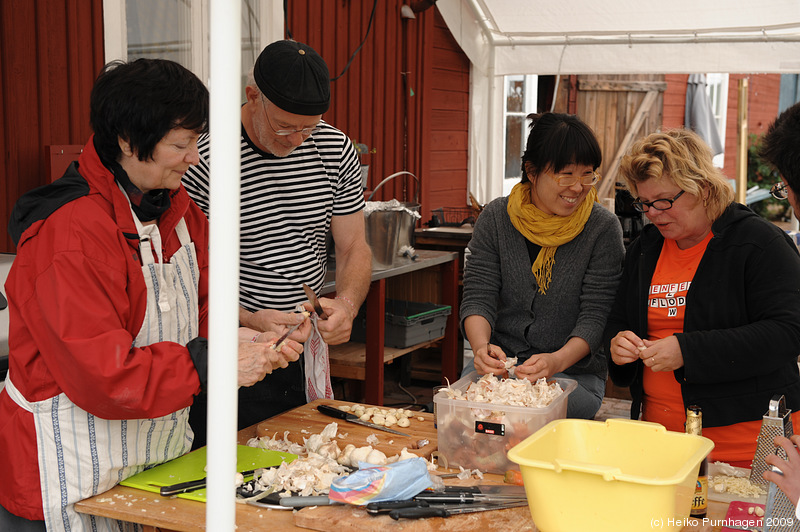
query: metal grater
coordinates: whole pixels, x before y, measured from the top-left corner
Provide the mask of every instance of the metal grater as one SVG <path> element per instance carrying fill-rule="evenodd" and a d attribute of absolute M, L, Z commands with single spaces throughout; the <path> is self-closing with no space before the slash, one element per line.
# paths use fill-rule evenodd
<path fill-rule="evenodd" d="M 763 416 L 762 425 L 758 438 L 755 455 L 751 465 L 750 482 L 763 487 L 767 486 L 767 481 L 763 479 L 763 472 L 769 468 L 765 461 L 766 456 L 776 453 L 785 459 L 786 455 L 782 448 L 774 446 L 774 438 L 782 435 L 788 438 L 794 434 L 790 415 L 791 411 L 786 408 L 784 395 L 775 395 L 770 401 L 767 413 Z"/>
<path fill-rule="evenodd" d="M 763 518 L 763 532 L 800 532 L 800 521 L 795 516 L 795 506 L 779 488 L 774 483 L 770 482 L 769 485 L 765 514 Z M 782 474 L 780 470 L 773 466 L 772 471 Z"/>

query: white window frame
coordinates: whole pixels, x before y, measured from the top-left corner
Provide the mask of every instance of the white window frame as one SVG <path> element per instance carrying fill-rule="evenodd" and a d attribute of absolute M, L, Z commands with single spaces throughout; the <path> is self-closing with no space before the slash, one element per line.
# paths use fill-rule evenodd
<path fill-rule="evenodd" d="M 503 195 L 507 197 L 514 185 L 518 183 L 521 176 L 511 177 L 506 177 L 506 161 L 507 143 L 506 126 L 509 116 L 519 116 L 526 117 L 528 114 L 537 112 L 538 90 L 538 75 L 517 75 L 513 76 L 504 76 L 503 111 L 503 125 L 502 129 L 503 135 L 502 144 L 504 148 L 503 153 L 503 166 L 501 176 L 503 176 Z M 509 90 L 509 84 L 513 81 L 517 81 L 523 77 L 524 89 L 524 94 L 523 111 L 519 112 L 509 112 L 507 106 L 507 97 Z M 529 121 L 523 119 L 521 136 L 523 150 L 527 139 Z"/>
<path fill-rule="evenodd" d="M 188 68 L 208 84 L 209 74 L 209 54 L 210 46 L 208 41 L 210 16 L 208 0 L 186 0 L 190 3 L 191 13 L 191 39 L 192 47 L 191 58 L 192 64 Z M 119 59 L 127 61 L 127 32 L 125 2 L 134 0 L 103 0 L 104 42 L 105 62 Z M 258 39 L 259 47 L 263 48 L 266 44 L 283 38 L 283 0 L 258 0 L 256 4 L 259 11 L 260 29 Z"/>

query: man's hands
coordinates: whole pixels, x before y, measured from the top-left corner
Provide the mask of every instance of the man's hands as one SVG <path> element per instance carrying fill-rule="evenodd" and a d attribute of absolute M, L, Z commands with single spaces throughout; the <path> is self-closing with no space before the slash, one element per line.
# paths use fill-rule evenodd
<path fill-rule="evenodd" d="M 321 297 L 318 300 L 324 311 L 329 317 L 325 320 L 317 320 L 317 327 L 324 341 L 330 345 L 337 345 L 347 342 L 350 338 L 353 321 L 356 316 L 353 311 L 353 306 L 343 299 L 333 299 Z M 303 306 L 311 312 L 314 312 L 312 305 L 306 301 Z"/>

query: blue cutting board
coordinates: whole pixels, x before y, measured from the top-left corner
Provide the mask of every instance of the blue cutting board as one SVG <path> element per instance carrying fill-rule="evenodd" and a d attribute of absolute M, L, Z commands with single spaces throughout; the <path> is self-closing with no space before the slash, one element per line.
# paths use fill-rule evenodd
<path fill-rule="evenodd" d="M 203 478 L 207 476 L 206 469 L 206 447 L 197 450 L 132 476 L 121 482 L 121 485 L 156 493 L 161 492 L 159 487 Z M 291 463 L 298 456 L 294 454 L 274 451 L 241 445 L 237 445 L 237 471 L 241 471 L 278 466 L 283 462 Z M 204 488 L 186 493 L 178 494 L 177 497 L 203 502 L 206 502 L 206 490 Z M 231 489 L 234 489 L 234 479 L 231 475 Z"/>

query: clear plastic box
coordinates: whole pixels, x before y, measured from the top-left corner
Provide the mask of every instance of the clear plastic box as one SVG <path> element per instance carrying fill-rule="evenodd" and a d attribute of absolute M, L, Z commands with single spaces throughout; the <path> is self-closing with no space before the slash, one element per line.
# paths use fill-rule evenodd
<path fill-rule="evenodd" d="M 536 408 L 474 402 L 449 398 L 441 389 L 434 395 L 434 406 L 440 464 L 451 468 L 460 466 L 466 469 L 477 469 L 481 471 L 502 474 L 511 469 L 519 470 L 519 466 L 508 459 L 507 452 L 549 422 L 566 417 L 568 395 L 577 387 L 577 382 L 571 379 L 555 378 L 564 391 L 548 407 Z M 474 371 L 452 384 L 452 388 L 465 392 L 471 383 L 476 382 L 481 376 Z"/>

